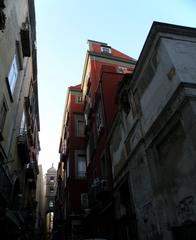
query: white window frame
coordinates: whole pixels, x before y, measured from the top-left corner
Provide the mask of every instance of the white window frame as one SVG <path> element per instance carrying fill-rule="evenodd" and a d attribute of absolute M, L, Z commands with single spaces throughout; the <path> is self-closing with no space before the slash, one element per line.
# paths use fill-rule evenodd
<path fill-rule="evenodd" d="M 77 104 L 82 104 L 83 100 L 83 97 L 81 96 L 77 96 L 75 97 L 76 101 Z"/>
<path fill-rule="evenodd" d="M 19 70 L 18 68 L 17 57 L 15 53 L 13 60 L 12 61 L 12 62 L 9 73 L 8 74 L 8 78 L 7 76 L 8 80 L 9 86 L 12 96 L 13 95 L 15 88 L 18 77 Z"/>
<path fill-rule="evenodd" d="M 111 54 L 111 48 L 106 46 L 102 47 L 101 48 L 101 52 L 107 54 Z"/>

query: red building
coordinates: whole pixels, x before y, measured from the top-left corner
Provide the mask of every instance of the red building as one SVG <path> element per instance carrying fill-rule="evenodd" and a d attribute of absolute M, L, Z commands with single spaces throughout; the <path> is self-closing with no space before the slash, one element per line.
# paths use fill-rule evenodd
<path fill-rule="evenodd" d="M 109 152 L 108 137 L 114 118 L 118 110 L 115 100 L 118 87 L 121 80 L 126 73 L 131 73 L 136 63 L 134 59 L 112 48 L 105 43 L 89 40 L 89 49 L 86 55 L 81 85 L 74 86 L 69 88 L 66 103 L 62 130 L 60 147 L 61 159 L 59 167 L 59 177 L 64 193 L 58 191 L 57 200 L 62 199 L 64 211 L 64 216 L 66 224 L 65 233 L 68 239 L 80 239 L 81 235 L 86 238 L 89 237 L 103 237 L 108 239 L 112 239 L 113 215 L 112 188 L 112 166 Z M 64 164 L 64 172 L 60 171 Z"/>
<path fill-rule="evenodd" d="M 60 191 L 57 188 L 57 199 L 58 207 L 63 207 L 64 216 L 58 216 L 60 220 L 64 219 L 66 228 L 65 234 L 68 239 L 73 239 L 73 237 L 80 238 L 81 234 L 81 223 L 82 209 L 84 208 L 83 203 L 81 199 L 85 198 L 87 193 L 86 172 L 85 132 L 84 131 L 85 124 L 83 111 L 84 105 L 82 95 L 81 86 L 77 85 L 69 88 L 66 103 L 64 115 L 63 123 L 60 146 L 61 160 L 59 167 L 58 174 L 59 174 L 58 179 Z M 62 165 L 64 170 L 62 172 Z"/>
<path fill-rule="evenodd" d="M 113 215 L 112 188 L 112 168 L 108 143 L 108 135 L 113 121 L 119 107 L 115 104 L 116 93 L 120 82 L 125 74 L 126 73 L 131 73 L 136 63 L 134 59 L 112 48 L 105 43 L 88 40 L 89 51 L 87 52 L 81 87 L 82 85 L 83 96 L 85 96 L 84 112 L 86 123 L 86 130 L 87 142 L 86 146 L 87 166 L 88 194 L 89 211 L 84 217 L 83 221 L 86 237 L 101 237 L 109 239 L 112 239 Z"/>

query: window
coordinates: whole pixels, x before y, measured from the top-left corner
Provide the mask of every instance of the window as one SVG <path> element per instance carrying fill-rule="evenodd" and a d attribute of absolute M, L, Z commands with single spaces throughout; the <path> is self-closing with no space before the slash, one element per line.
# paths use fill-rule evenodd
<path fill-rule="evenodd" d="M 77 132 L 77 136 L 84 136 L 84 133 L 85 125 L 84 121 L 79 120 L 78 123 L 77 129 L 78 127 Z"/>
<path fill-rule="evenodd" d="M 103 127 L 103 116 L 101 107 L 101 103 L 99 103 L 96 113 L 96 124 L 98 136 L 101 131 Z"/>
<path fill-rule="evenodd" d="M 89 149 L 88 154 L 89 154 L 88 158 L 88 162 L 90 162 L 90 160 L 93 154 L 96 147 L 95 142 L 95 133 L 93 132 L 95 132 L 92 128 L 92 131 L 90 133 L 88 145 L 89 145 Z"/>
<path fill-rule="evenodd" d="M 85 128 L 84 115 L 82 114 L 75 114 L 75 132 L 76 136 L 80 137 L 84 137 L 85 135 Z"/>
<path fill-rule="evenodd" d="M 4 98 L 1 104 L 0 109 L 0 140 L 1 140 L 3 139 L 2 134 L 2 133 L 4 126 L 7 113 L 8 109 L 7 110 L 7 105 L 5 99 L 6 98 Z"/>
<path fill-rule="evenodd" d="M 11 65 L 11 66 L 8 76 L 8 81 L 10 90 L 12 95 L 13 95 L 13 94 L 15 87 L 18 76 L 18 72 L 17 59 L 16 55 L 15 54 Z"/>
<path fill-rule="evenodd" d="M 76 154 L 77 168 L 77 177 L 85 177 L 86 175 L 86 155 L 81 153 L 76 153 L 77 155 Z"/>
<path fill-rule="evenodd" d="M 54 207 L 54 202 L 50 200 L 49 202 L 49 206 L 50 208 Z"/>
<path fill-rule="evenodd" d="M 152 56 L 145 70 L 144 71 L 143 76 L 141 78 L 140 82 L 138 86 L 139 86 L 139 92 L 140 96 L 142 96 L 144 92 L 151 82 L 154 77 L 155 74 L 157 70 L 159 62 L 159 58 L 157 52 L 155 51 Z"/>
<path fill-rule="evenodd" d="M 53 183 L 54 183 L 54 176 L 51 176 L 50 178 L 50 182 Z"/>
<path fill-rule="evenodd" d="M 19 132 L 20 135 L 24 135 L 27 131 L 26 121 L 25 112 L 23 111 L 22 119 L 21 120 L 21 124 Z"/>
<path fill-rule="evenodd" d="M 101 52 L 107 54 L 111 54 L 111 48 L 109 47 L 101 47 Z"/>
<path fill-rule="evenodd" d="M 122 95 L 120 100 L 123 111 L 128 115 L 130 111 L 130 103 L 128 93 L 127 91 L 124 91 Z"/>
<path fill-rule="evenodd" d="M 6 16 L 4 12 L 3 11 L 4 7 L 5 8 L 4 0 L 1 0 L 0 3 L 0 29 L 3 33 L 4 28 L 5 30 L 6 24 Z"/>
<path fill-rule="evenodd" d="M 50 193 L 54 193 L 54 187 L 50 187 L 50 189 L 49 187 Z"/>
<path fill-rule="evenodd" d="M 87 209 L 88 207 L 88 193 L 81 193 L 81 208 L 83 209 Z"/>
<path fill-rule="evenodd" d="M 76 103 L 80 104 L 81 102 L 82 104 L 83 98 L 82 100 L 82 96 L 76 96 Z"/>

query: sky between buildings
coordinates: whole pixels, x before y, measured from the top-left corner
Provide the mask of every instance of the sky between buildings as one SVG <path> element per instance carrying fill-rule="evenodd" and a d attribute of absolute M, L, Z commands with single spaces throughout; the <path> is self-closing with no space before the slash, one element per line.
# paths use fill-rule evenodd
<path fill-rule="evenodd" d="M 44 174 L 53 164 L 57 168 L 59 160 L 59 145 L 67 88 L 71 85 L 75 85 L 81 83 L 83 69 L 87 47 L 87 39 L 105 42 L 112 47 L 134 58 L 138 59 L 140 53 L 153 21 L 157 21 L 192 27 L 196 27 L 196 0 L 190 0 L 120 0 L 122 1 L 114 0 L 35 0 L 37 29 L 38 69 L 40 119 L 41 127 L 40 136 L 41 150 L 39 159 L 39 163 L 43 165 L 43 170 Z"/>

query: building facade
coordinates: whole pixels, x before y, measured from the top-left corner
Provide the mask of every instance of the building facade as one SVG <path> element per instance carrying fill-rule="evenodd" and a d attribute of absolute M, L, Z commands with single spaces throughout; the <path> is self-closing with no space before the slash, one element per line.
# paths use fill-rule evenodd
<path fill-rule="evenodd" d="M 36 194 L 36 200 L 37 204 L 36 209 L 36 215 L 35 232 L 35 238 L 36 240 L 40 240 L 44 239 L 45 223 L 45 214 L 44 210 L 45 202 L 44 203 L 45 197 L 45 192 L 44 179 L 43 174 L 42 165 L 38 165 L 39 170 L 39 174 L 37 177 Z"/>
<path fill-rule="evenodd" d="M 45 238 L 48 240 L 52 239 L 52 233 L 54 226 L 54 220 L 55 204 L 55 200 L 57 185 L 57 170 L 53 167 L 53 163 L 52 166 L 52 167 L 48 169 L 45 178 L 45 224 L 46 228 L 45 233 Z"/>
<path fill-rule="evenodd" d="M 125 240 L 142 240 L 146 239 L 153 240 L 157 239 L 166 240 L 192 240 L 196 238 L 196 209 L 195 198 L 196 166 L 195 161 L 196 153 L 195 138 L 196 134 L 195 101 L 196 97 L 195 86 L 196 69 L 195 65 L 196 55 L 196 29 L 168 24 L 154 22 L 145 43 L 137 63 L 135 60 L 117 51 L 106 44 L 90 40 L 84 67 L 81 85 L 70 88 L 67 98 L 60 145 L 61 160 L 59 166 L 59 181 L 63 191 L 59 187 L 58 199 L 62 200 L 60 205 L 63 213 L 61 217 L 62 222 L 74 217 L 73 204 L 81 199 L 81 193 L 85 193 L 85 208 L 79 214 L 80 218 L 70 225 L 65 225 L 65 235 L 69 232 L 67 239 L 98 238 Z M 86 163 L 82 169 L 86 169 L 87 188 L 84 192 L 75 185 L 69 182 L 69 176 L 77 176 L 77 157 L 78 149 L 82 150 L 83 158 Z M 81 120 L 85 122 L 85 136 L 79 147 L 77 144 L 79 140 L 74 138 L 78 124 L 78 111 L 80 112 Z M 83 102 L 80 110 L 73 108 L 79 92 Z M 81 228 L 81 237 L 74 235 Z M 68 194 L 74 191 L 74 199 Z M 73 223 L 79 226 L 74 228 Z M 78 204 L 77 210 L 81 209 Z"/>
<path fill-rule="evenodd" d="M 0 222 L 1 226 L 0 234 L 7 239 L 33 239 L 34 235 L 36 201 L 35 197 L 37 172 L 39 172 L 37 163 L 39 150 L 39 132 L 40 128 L 39 121 L 39 113 L 37 75 L 36 40 L 35 12 L 34 5 L 34 1 L 29 1 L 25 0 L 19 1 L 5 1 L 1 0 L 0 3 L 0 93 L 0 207 L 1 217 Z"/>
<path fill-rule="evenodd" d="M 119 82 L 121 81 L 125 73 L 130 73 L 133 71 L 136 61 L 132 58 L 120 52 L 104 43 L 89 40 L 88 42 L 89 46 L 84 67 L 82 81 L 82 87 L 83 95 L 85 98 L 84 112 L 86 123 L 86 134 L 87 138 L 86 145 L 87 165 L 88 195 L 89 211 L 85 216 L 83 221 L 86 237 L 100 237 L 109 239 L 113 239 L 113 197 L 112 193 L 113 187 L 112 168 L 108 142 L 108 136 L 113 121 L 119 107 L 115 104 L 115 100 Z"/>
<path fill-rule="evenodd" d="M 82 217 L 84 213 L 84 209 L 87 208 L 87 191 L 86 168 L 86 153 L 85 148 L 86 144 L 85 129 L 85 123 L 83 111 L 84 107 L 84 102 L 82 93 L 81 89 L 81 85 L 69 87 L 66 101 L 63 122 L 61 138 L 60 145 L 61 161 L 59 167 L 59 188 L 58 190 L 62 189 L 64 195 L 62 195 L 60 191 L 58 191 L 58 207 L 62 207 L 64 214 L 59 218 L 65 220 L 65 234 L 67 239 L 81 239 L 82 231 L 81 225 Z M 62 210 L 59 209 L 61 213 Z"/>
<path fill-rule="evenodd" d="M 195 83 L 196 69 L 194 64 L 196 57 L 196 47 L 195 43 L 196 29 L 154 22 L 152 26 L 133 74 L 125 77 L 119 89 L 118 100 L 120 110 L 114 122 L 110 138 L 110 149 L 114 172 L 114 192 L 116 209 L 114 218 L 117 223 L 132 216 L 136 224 L 131 225 L 131 217 L 126 227 L 130 235 L 136 230 L 138 234 L 137 239 L 163 239 L 167 240 L 184 239 L 194 240 L 196 235 L 195 177 L 195 158 L 196 154 L 195 147 Z M 126 182 L 131 205 L 128 206 L 120 187 Z M 132 239 L 127 234 L 116 239 Z M 121 231 L 126 231 L 123 226 L 119 226 Z"/>
<path fill-rule="evenodd" d="M 108 134 L 118 107 L 115 103 L 115 99 L 119 83 L 127 72 L 132 72 L 135 65 L 136 61 L 130 57 L 112 48 L 105 43 L 88 40 L 89 49 L 86 55 L 81 85 L 74 86 L 69 88 L 67 97 L 60 143 L 60 149 L 61 159 L 59 165 L 59 179 L 57 201 L 59 209 L 59 213 L 63 211 L 63 216 L 58 214 L 60 220 L 65 221 L 65 234 L 68 239 L 80 239 L 83 237 L 111 237 L 112 233 L 112 207 L 112 171 L 109 150 L 109 146 L 107 140 Z"/>

